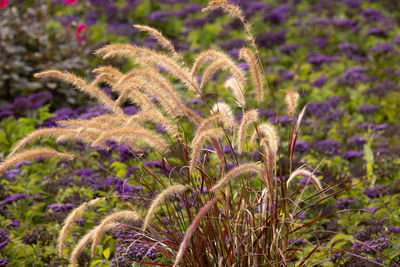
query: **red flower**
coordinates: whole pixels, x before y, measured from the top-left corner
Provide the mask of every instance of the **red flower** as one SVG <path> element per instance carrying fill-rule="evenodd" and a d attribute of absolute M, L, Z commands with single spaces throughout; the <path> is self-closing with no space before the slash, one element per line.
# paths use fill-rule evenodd
<path fill-rule="evenodd" d="M 0 8 L 5 8 L 8 3 L 8 0 L 0 0 Z"/>
<path fill-rule="evenodd" d="M 65 0 L 65 4 L 69 5 L 73 5 L 79 2 L 79 0 Z"/>
<path fill-rule="evenodd" d="M 76 30 L 75 38 L 79 40 L 85 40 L 85 37 L 81 36 L 81 32 L 87 29 L 87 25 L 86 24 L 82 24 L 78 26 Z"/>

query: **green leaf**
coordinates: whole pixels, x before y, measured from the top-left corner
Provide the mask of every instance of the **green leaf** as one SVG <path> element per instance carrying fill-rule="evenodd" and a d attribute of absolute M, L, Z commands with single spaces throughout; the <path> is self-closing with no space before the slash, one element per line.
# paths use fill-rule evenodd
<path fill-rule="evenodd" d="M 104 258 L 108 260 L 110 256 L 111 252 L 109 248 L 106 248 L 103 252 L 103 254 Z"/>
<path fill-rule="evenodd" d="M 368 177 L 372 177 L 371 186 L 374 186 L 376 180 L 376 176 L 374 176 L 373 170 L 374 158 L 372 148 L 371 149 L 372 138 L 370 138 L 368 142 L 364 145 L 364 158 L 367 164 L 367 173 Z"/>

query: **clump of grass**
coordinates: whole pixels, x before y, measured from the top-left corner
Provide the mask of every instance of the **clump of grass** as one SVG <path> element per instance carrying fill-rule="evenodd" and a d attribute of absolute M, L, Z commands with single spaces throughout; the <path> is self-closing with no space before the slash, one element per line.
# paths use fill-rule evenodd
<path fill-rule="evenodd" d="M 78 138 L 92 145 L 107 148 L 107 140 L 111 139 L 137 150 L 147 145 L 155 157 L 174 157 L 176 166 L 166 179 L 158 179 L 147 187 L 159 193 L 145 211 L 117 211 L 108 216 L 80 240 L 71 255 L 71 263 L 76 266 L 78 256 L 91 241 L 91 256 L 95 256 L 97 246 L 106 230 L 120 227 L 119 220 L 144 222 L 139 230 L 146 238 L 142 241 L 155 247 L 175 266 L 248 266 L 269 265 L 280 266 L 294 263 L 296 249 L 289 244 L 289 238 L 294 238 L 298 230 L 302 228 L 295 219 L 299 201 L 291 194 L 289 184 L 298 176 L 309 177 L 322 197 L 325 190 L 314 173 L 301 168 L 292 171 L 292 161 L 294 148 L 305 109 L 301 112 L 296 124 L 292 125 L 287 153 L 279 148 L 279 138 L 276 125 L 261 121 L 255 107 L 248 107 L 245 92 L 256 90 L 258 102 L 262 103 L 267 89 L 253 36 L 241 10 L 223 0 L 212 1 L 206 10 L 221 8 L 242 21 L 251 48 L 242 48 L 239 57 L 250 64 L 251 87 L 247 81 L 245 74 L 234 60 L 222 51 L 210 50 L 200 54 L 191 67 L 187 66 L 168 40 L 158 31 L 150 27 L 138 25 L 137 29 L 153 35 L 167 53 L 125 44 L 113 44 L 100 49 L 95 53 L 105 59 L 122 55 L 133 60 L 140 66 L 124 74 L 110 65 L 93 70 L 99 75 L 90 83 L 70 73 L 48 70 L 35 75 L 39 78 L 51 78 L 70 83 L 110 109 L 110 113 L 87 120 L 69 120 L 60 122 L 64 128 L 38 130 L 21 141 L 12 152 L 23 151 L 12 156 L 0 165 L 1 172 L 24 158 L 36 158 L 40 154 L 62 158 L 73 159 L 71 155 L 48 149 L 22 151 L 32 142 L 41 137 Z M 226 86 L 233 90 L 238 109 L 223 102 L 212 103 L 204 97 L 206 82 L 219 69 L 233 74 Z M 98 200 L 91 200 L 71 213 L 60 235 L 60 257 L 63 252 L 66 238 L 74 220 Z M 187 97 L 198 95 L 204 99 L 204 118 L 186 105 L 182 93 Z M 286 98 L 288 116 L 294 117 L 297 111 L 299 94 L 290 91 Z M 121 107 L 127 100 L 132 102 L 141 110 L 135 115 L 129 116 L 124 114 Z M 104 94 L 98 86 L 105 81 L 119 97 L 113 99 Z M 148 126 L 149 122 L 162 124 L 168 131 L 161 136 Z M 277 164 L 279 157 L 290 159 L 290 169 Z M 178 81 L 174 84 L 157 70 L 160 65 L 169 75 Z M 199 86 L 196 77 L 202 67 L 209 63 L 203 72 L 203 78 Z M 251 152 L 259 153 L 261 160 L 257 162 L 250 157 Z M 225 144 L 231 151 L 225 154 L 222 148 Z M 239 121 L 235 119 L 234 112 L 243 118 Z M 213 149 L 204 149 L 209 141 Z M 177 86 L 185 88 L 184 92 L 178 91 Z M 150 96 L 155 96 L 158 101 L 152 101 Z M 291 177 L 285 182 L 282 176 Z M 253 127 L 253 135 L 248 134 Z"/>

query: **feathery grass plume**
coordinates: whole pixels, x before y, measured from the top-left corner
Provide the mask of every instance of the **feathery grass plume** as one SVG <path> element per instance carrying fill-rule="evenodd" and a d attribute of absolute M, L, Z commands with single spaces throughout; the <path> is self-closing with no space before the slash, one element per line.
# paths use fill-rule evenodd
<path fill-rule="evenodd" d="M 287 107 L 287 115 L 291 118 L 292 118 L 294 113 L 296 110 L 298 103 L 299 95 L 297 92 L 293 91 L 289 90 L 291 91 L 287 91 L 285 98 L 285 100 Z"/>
<path fill-rule="evenodd" d="M 41 138 L 52 137 L 57 137 L 61 135 L 68 134 L 76 134 L 76 131 L 71 129 L 61 128 L 43 128 L 45 129 L 40 129 L 33 132 L 28 135 L 24 138 L 20 140 L 11 152 L 7 157 L 8 158 L 12 157 L 13 155 L 24 148 L 29 144 Z"/>
<path fill-rule="evenodd" d="M 230 4 L 225 0 L 215 0 L 210 2 L 206 8 L 202 9 L 202 12 L 206 12 L 210 11 L 214 9 L 221 8 L 226 12 L 232 16 L 234 18 L 238 18 L 241 22 L 243 25 L 247 35 L 247 38 L 253 48 L 257 51 L 257 47 L 255 43 L 255 39 L 251 32 L 251 28 L 249 24 L 246 22 L 245 17 L 242 11 L 238 6 L 231 4 Z"/>
<path fill-rule="evenodd" d="M 97 75 L 93 81 L 92 80 L 91 85 L 95 86 L 99 86 L 103 83 L 104 83 L 112 87 L 118 80 L 109 74 L 105 73 L 103 73 L 98 75 Z"/>
<path fill-rule="evenodd" d="M 239 127 L 238 134 L 238 152 L 241 153 L 242 153 L 243 148 L 245 140 L 247 135 L 247 131 L 250 124 L 256 122 L 258 119 L 258 115 L 257 110 L 250 110 L 243 115 L 242 121 Z"/>
<path fill-rule="evenodd" d="M 211 68 L 212 64 L 206 69 L 215 69 L 214 71 L 209 71 L 212 75 L 216 70 L 221 69 L 226 70 L 230 70 L 240 84 L 240 85 L 244 87 L 246 83 L 246 79 L 243 71 L 239 68 L 235 62 L 230 56 L 223 52 L 214 49 L 210 49 L 197 56 L 197 57 L 191 69 L 191 76 L 195 81 L 195 77 L 202 66 L 203 65 L 208 62 L 214 63 L 219 62 L 224 62 L 226 66 L 225 67 L 217 65 Z M 207 76 L 204 73 L 203 77 Z M 209 79 L 202 79 L 206 81 Z M 210 74 L 207 75 L 211 78 Z M 204 86 L 204 81 L 203 84 Z"/>
<path fill-rule="evenodd" d="M 250 49 L 246 48 L 241 48 L 239 56 L 239 58 L 245 60 L 250 66 L 250 71 L 253 81 L 254 84 L 256 85 L 258 98 L 258 102 L 261 103 L 263 99 L 262 76 L 260 69 L 254 54 L 253 53 Z"/>
<path fill-rule="evenodd" d="M 319 180 L 313 173 L 307 170 L 305 170 L 301 168 L 299 168 L 291 174 L 291 175 L 287 181 L 287 187 L 289 187 L 291 181 L 295 178 L 301 176 L 309 178 L 314 185 L 319 192 L 320 190 L 321 196 L 325 195 L 323 193 L 323 189 Z"/>
<path fill-rule="evenodd" d="M 212 107 L 212 111 L 213 113 L 220 112 L 220 113 L 225 115 L 225 117 L 229 119 L 231 123 L 232 122 L 235 122 L 235 119 L 232 111 L 229 105 L 222 101 L 219 101 Z M 235 125 L 234 123 L 233 127 Z"/>
<path fill-rule="evenodd" d="M 242 87 L 239 82 L 235 78 L 231 77 L 225 81 L 224 85 L 227 89 L 231 89 L 234 95 L 236 103 L 241 107 L 243 108 L 246 104 L 246 102 L 242 88 Z"/>
<path fill-rule="evenodd" d="M 64 81 L 72 84 L 79 90 L 87 94 L 98 101 L 102 104 L 112 109 L 114 106 L 114 101 L 107 96 L 104 92 L 97 87 L 93 85 L 89 84 L 82 79 L 73 74 L 69 73 L 63 73 L 59 71 L 55 70 L 48 70 L 50 71 L 45 71 L 37 73 L 33 76 L 36 78 L 52 78 Z M 124 114 L 121 108 L 116 110 L 117 114 Z"/>
<path fill-rule="evenodd" d="M 154 109 L 156 108 L 154 104 L 149 98 L 147 95 L 137 90 L 136 85 L 133 85 L 133 86 L 125 88 L 121 93 L 115 103 L 114 110 L 121 107 L 119 106 L 122 105 L 126 99 L 128 99 L 133 103 L 137 105 L 143 110 L 149 110 Z"/>
<path fill-rule="evenodd" d="M 125 126 L 129 127 L 134 124 L 134 125 L 139 123 L 142 122 L 151 122 L 153 123 L 162 125 L 166 130 L 166 131 L 170 133 L 175 137 L 179 138 L 181 134 L 180 133 L 175 125 L 170 122 L 167 118 L 163 116 L 163 114 L 156 109 L 151 109 L 153 110 L 143 111 L 130 117 Z"/>
<path fill-rule="evenodd" d="M 218 123 L 224 123 L 229 129 L 233 129 L 236 128 L 236 124 L 234 120 L 225 113 L 221 113 L 223 112 L 217 110 L 213 110 L 214 114 L 210 116 L 203 120 L 196 132 L 193 139 L 192 138 L 192 142 L 197 142 L 195 141 L 200 135 L 200 134 L 214 125 Z"/>
<path fill-rule="evenodd" d="M 117 79 L 120 79 L 123 75 L 124 74 L 117 69 L 111 66 L 101 66 L 103 67 L 94 68 L 96 69 L 92 70 L 93 73 L 104 74 L 102 73 L 108 74 Z"/>
<path fill-rule="evenodd" d="M 182 259 L 183 256 L 190 239 L 199 225 L 201 221 L 201 220 L 209 211 L 219 200 L 219 198 L 215 198 L 211 200 L 203 207 L 202 207 L 187 230 L 184 237 L 183 241 L 181 242 L 173 267 L 177 267 Z"/>
<path fill-rule="evenodd" d="M 88 232 L 85 236 L 80 239 L 77 245 L 73 250 L 70 257 L 70 262 L 73 267 L 79 266 L 78 265 L 78 260 L 80 255 L 83 250 L 93 239 L 94 234 L 96 233 L 100 226 L 101 225 L 99 225 Z M 114 229 L 120 224 L 116 223 L 111 223 L 105 226 L 104 232 L 106 232 L 112 229 Z"/>
<path fill-rule="evenodd" d="M 272 141 L 269 139 L 263 138 L 262 140 L 261 138 L 260 144 L 263 149 L 265 154 L 265 158 L 267 169 L 267 177 L 269 184 L 270 189 L 271 187 L 274 175 L 274 169 L 276 164 L 275 159 L 276 154 L 273 150 L 271 144 Z"/>
<path fill-rule="evenodd" d="M 140 31 L 145 32 L 153 36 L 161 46 L 171 53 L 172 56 L 177 60 L 183 60 L 183 59 L 176 51 L 173 45 L 168 39 L 163 36 L 161 32 L 154 28 L 144 25 L 140 25 L 136 24 L 132 26 Z"/>
<path fill-rule="evenodd" d="M 168 152 L 168 144 L 164 140 L 164 139 L 156 134 L 149 130 L 143 129 L 137 129 L 115 128 L 109 130 L 100 135 L 99 138 L 91 145 L 95 146 L 102 143 L 107 139 L 114 137 L 118 137 L 123 136 L 129 138 L 133 140 L 142 141 L 151 147 L 161 152 Z"/>
<path fill-rule="evenodd" d="M 81 218 L 85 211 L 96 204 L 100 201 L 106 199 L 104 198 L 97 198 L 82 204 L 71 212 L 68 216 L 64 221 L 64 225 L 60 233 L 59 238 L 59 253 L 60 257 L 62 257 L 65 246 L 65 241 L 73 225 L 76 220 Z"/>
<path fill-rule="evenodd" d="M 156 209 L 167 197 L 176 193 L 180 193 L 183 192 L 188 189 L 188 187 L 184 185 L 172 185 L 165 189 L 159 194 L 156 197 L 153 201 L 150 207 L 146 216 L 143 224 L 142 231 L 145 231 L 148 226 L 153 215 Z"/>
<path fill-rule="evenodd" d="M 223 60 L 217 60 L 219 61 L 215 61 L 208 66 L 205 70 L 203 74 L 202 80 L 200 85 L 200 89 L 203 89 L 205 85 L 213 76 L 217 71 L 221 70 L 226 71 L 230 71 L 234 78 L 237 80 L 241 87 L 245 87 L 246 81 L 243 71 L 235 65 L 230 63 Z"/>
<path fill-rule="evenodd" d="M 21 161 L 27 160 L 31 160 L 41 158 L 45 158 L 52 157 L 56 158 L 61 159 L 73 160 L 75 157 L 74 155 L 66 153 L 62 153 L 50 148 L 46 148 L 40 147 L 42 148 L 35 148 L 14 154 L 14 155 L 8 158 L 0 164 L 0 173 L 2 173 Z"/>
<path fill-rule="evenodd" d="M 95 54 L 104 54 L 103 59 L 116 56 L 129 56 L 135 58 L 139 58 L 138 62 L 140 65 L 140 61 L 144 59 L 158 65 L 160 65 L 165 68 L 167 72 L 178 79 L 189 89 L 195 92 L 200 93 L 197 81 L 192 80 L 190 75 L 189 70 L 182 66 L 174 60 L 163 54 L 152 50 L 147 48 L 138 47 L 130 45 L 125 45 L 120 44 L 116 45 L 108 45 L 96 51 Z"/>
<path fill-rule="evenodd" d="M 140 217 L 136 212 L 132 211 L 120 211 L 112 214 L 103 219 L 101 223 L 99 225 L 93 236 L 93 240 L 91 248 L 91 256 L 94 257 L 96 250 L 97 246 L 99 243 L 102 236 L 106 230 L 108 225 L 115 222 L 124 220 L 133 221 L 138 221 L 142 219 Z"/>
<path fill-rule="evenodd" d="M 149 94 L 156 96 L 158 101 L 164 109 L 168 114 L 175 118 L 181 114 L 179 109 L 176 109 L 176 106 L 166 94 L 161 92 L 161 91 L 156 89 L 151 83 L 141 78 L 135 77 L 128 80 L 120 86 L 125 87 L 122 91 L 120 96 L 116 102 L 116 106 L 122 104 L 125 99 L 129 95 L 125 93 L 127 91 L 134 94 L 138 91 L 142 90 Z"/>
<path fill-rule="evenodd" d="M 114 87 L 119 87 L 120 85 L 125 83 L 132 78 L 137 77 L 141 77 L 145 78 L 149 82 L 150 82 L 158 87 L 162 91 L 166 93 L 166 97 L 170 98 L 175 104 L 178 112 L 186 116 L 190 119 L 196 124 L 200 123 L 202 119 L 193 111 L 186 106 L 182 101 L 179 95 L 175 89 L 169 81 L 164 77 L 157 72 L 159 71 L 151 71 L 144 69 L 134 69 L 122 77 L 117 83 Z"/>
<path fill-rule="evenodd" d="M 108 114 L 97 117 L 91 118 L 92 119 L 76 120 L 63 120 L 57 121 L 57 124 L 66 126 L 73 129 L 82 128 L 86 130 L 92 129 L 96 129 L 100 130 L 109 129 L 110 127 L 114 128 L 118 126 L 122 126 L 126 122 L 128 117 L 126 116 L 115 116 L 115 114 Z"/>
<path fill-rule="evenodd" d="M 228 183 L 231 179 L 235 178 L 240 175 L 247 172 L 256 172 L 265 183 L 268 187 L 268 182 L 266 176 L 265 177 L 265 172 L 262 167 L 255 163 L 247 163 L 236 167 L 230 171 L 213 186 L 210 191 L 214 191 L 220 188 Z"/>
<path fill-rule="evenodd" d="M 204 131 L 200 133 L 195 138 L 194 142 L 193 140 L 191 145 L 192 147 L 192 151 L 190 157 L 190 162 L 189 173 L 192 174 L 196 166 L 198 160 L 200 156 L 201 150 L 206 140 L 211 140 L 211 138 L 216 139 L 221 138 L 224 134 L 222 130 L 218 128 L 213 128 Z"/>
<path fill-rule="evenodd" d="M 271 147 L 276 155 L 279 145 L 279 137 L 275 127 L 269 123 L 265 122 L 267 123 L 263 123 L 260 125 L 258 127 L 259 132 L 255 131 L 253 133 L 250 140 L 250 144 L 253 145 L 255 141 L 258 136 L 258 134 L 261 134 L 261 137 L 266 137 L 270 142 Z"/>

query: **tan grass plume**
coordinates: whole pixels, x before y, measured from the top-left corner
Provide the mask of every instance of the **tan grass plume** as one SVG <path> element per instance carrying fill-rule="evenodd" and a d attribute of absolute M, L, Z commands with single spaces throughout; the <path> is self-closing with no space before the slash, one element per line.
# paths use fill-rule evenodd
<path fill-rule="evenodd" d="M 70 257 L 70 262 L 73 267 L 77 267 L 78 265 L 78 260 L 80 255 L 84 249 L 93 239 L 94 234 L 99 230 L 100 225 L 99 225 L 88 232 L 85 236 L 80 239 L 77 245 L 73 250 Z M 104 231 L 105 232 L 110 231 L 108 230 L 114 229 L 120 224 L 116 223 L 111 223 L 107 225 L 106 224 Z"/>
<path fill-rule="evenodd" d="M 121 128 L 115 128 L 109 130 L 101 135 L 92 145 L 95 146 L 104 142 L 105 140 L 110 138 L 124 136 L 133 140 L 142 141 L 146 143 L 149 146 L 161 152 L 165 152 L 168 151 L 168 145 L 163 138 L 150 131 L 151 130 L 139 129 L 140 130 Z"/>
<path fill-rule="evenodd" d="M 262 167 L 255 163 L 246 163 L 234 168 L 230 171 L 213 186 L 210 191 L 214 191 L 222 187 L 228 183 L 231 179 L 235 178 L 240 175 L 247 172 L 253 172 L 257 173 L 260 177 L 266 184 L 268 187 L 267 177 L 266 179 L 265 172 Z"/>
<path fill-rule="evenodd" d="M 230 77 L 225 81 L 224 86 L 228 89 L 229 89 L 233 92 L 236 102 L 239 106 L 243 108 L 246 104 L 246 103 L 242 86 L 240 84 L 234 77 Z"/>
<path fill-rule="evenodd" d="M 217 128 L 211 128 L 211 129 L 203 131 L 198 136 L 197 135 L 194 143 L 193 141 L 191 145 L 192 147 L 192 151 L 190 157 L 190 162 L 189 173 L 192 174 L 196 166 L 196 165 L 201 153 L 201 150 L 206 140 L 216 139 L 221 138 L 224 134 L 224 133 L 221 129 Z"/>
<path fill-rule="evenodd" d="M 300 168 L 299 168 L 291 174 L 291 175 L 287 181 L 287 186 L 288 188 L 290 184 L 293 179 L 297 177 L 302 176 L 310 179 L 310 180 L 321 194 L 322 197 L 323 195 L 323 189 L 319 180 L 313 173 L 307 170 Z"/>
<path fill-rule="evenodd" d="M 263 87 L 262 76 L 259 65 L 258 64 L 255 56 L 251 50 L 247 48 L 241 48 L 239 57 L 244 60 L 248 63 L 250 67 L 250 71 L 253 82 L 256 85 L 258 98 L 258 102 L 261 103 L 263 100 Z"/>
<path fill-rule="evenodd" d="M 28 160 L 32 160 L 40 158 L 47 158 L 52 157 L 56 158 L 61 159 L 73 160 L 75 157 L 74 155 L 66 153 L 62 153 L 50 148 L 46 148 L 40 147 L 42 148 L 35 148 L 14 154 L 14 155 L 8 158 L 0 164 L 0 173 L 2 173 L 12 167 L 16 164 L 21 161 Z"/>
<path fill-rule="evenodd" d="M 238 134 L 238 152 L 241 153 L 242 153 L 244 144 L 246 139 L 247 135 L 248 128 L 251 123 L 257 122 L 258 118 L 258 115 L 257 110 L 250 110 L 243 115 L 242 121 L 239 127 Z"/>
<path fill-rule="evenodd" d="M 291 91 L 287 91 L 285 98 L 285 100 L 287 108 L 287 115 L 291 118 L 292 118 L 296 110 L 298 103 L 299 98 L 299 94 L 297 92 L 293 91 L 289 90 Z"/>
<path fill-rule="evenodd" d="M 171 186 L 170 186 L 164 190 L 159 194 L 156 197 L 153 201 L 148 211 L 143 224 L 142 231 L 146 230 L 155 211 L 158 206 L 169 196 L 173 195 L 174 194 L 183 192 L 188 189 L 188 187 L 184 185 L 173 185 Z"/>
<path fill-rule="evenodd" d="M 277 153 L 279 145 L 279 136 L 274 126 L 267 122 L 265 122 L 258 126 L 258 128 L 259 132 L 255 131 L 253 133 L 250 141 L 251 145 L 253 145 L 259 133 L 262 137 L 264 137 L 270 141 L 271 148 L 272 148 L 275 154 Z"/>
<path fill-rule="evenodd" d="M 20 140 L 7 157 L 9 158 L 24 148 L 29 144 L 41 138 L 52 137 L 57 137 L 61 135 L 68 134 L 76 134 L 76 131 L 71 129 L 61 128 L 43 128 L 45 129 L 40 129 L 33 132 L 29 134 L 24 138 Z"/>
<path fill-rule="evenodd" d="M 136 212 L 132 211 L 119 211 L 110 215 L 103 219 L 96 230 L 93 235 L 93 240 L 91 248 L 91 255 L 93 258 L 96 252 L 97 245 L 98 245 L 102 236 L 106 230 L 108 224 L 124 220 L 131 221 L 140 221 L 141 219 L 140 217 Z"/>
<path fill-rule="evenodd" d="M 164 48 L 171 53 L 171 54 L 174 58 L 178 60 L 182 60 L 182 58 L 176 51 L 173 45 L 167 38 L 163 36 L 161 32 L 156 29 L 145 25 L 140 25 L 136 24 L 132 26 L 140 31 L 145 32 L 151 35 L 156 38 L 157 42 Z"/>
<path fill-rule="evenodd" d="M 45 71 L 37 73 L 33 76 L 36 78 L 52 78 L 64 81 L 72 84 L 79 90 L 87 94 L 98 101 L 102 104 L 112 109 L 114 106 L 114 101 L 111 99 L 102 91 L 97 87 L 87 83 L 87 82 L 73 74 L 69 73 L 63 73 L 59 71 L 55 70 L 48 70 L 50 71 Z M 124 114 L 121 108 L 117 109 L 117 114 Z"/>
<path fill-rule="evenodd" d="M 81 218 L 85 211 L 96 204 L 100 201 L 106 199 L 104 198 L 98 198 L 84 203 L 72 211 L 64 221 L 64 225 L 59 235 L 59 253 L 60 257 L 62 257 L 65 246 L 65 241 L 72 227 L 76 220 Z"/>

